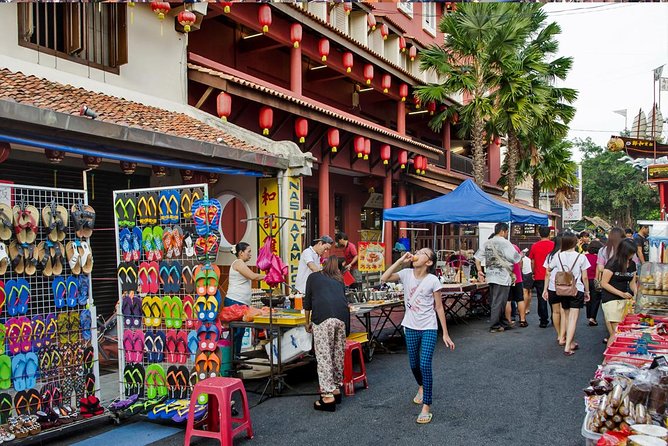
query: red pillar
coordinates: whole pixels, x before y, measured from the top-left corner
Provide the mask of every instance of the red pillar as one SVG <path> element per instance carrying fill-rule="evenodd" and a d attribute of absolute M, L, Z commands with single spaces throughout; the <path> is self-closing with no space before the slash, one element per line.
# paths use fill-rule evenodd
<path fill-rule="evenodd" d="M 388 221 L 384 223 L 384 228 L 385 236 L 384 240 L 385 244 L 385 261 L 386 267 L 392 264 L 392 250 L 393 246 L 392 227 L 392 223 Z M 389 170 L 384 178 L 383 189 L 383 209 L 390 209 L 392 206 L 392 172 Z"/>
<path fill-rule="evenodd" d="M 664 182 L 660 182 L 662 183 L 658 183 L 659 188 L 660 206 L 661 216 L 661 220 L 666 220 L 666 211 L 667 211 L 666 207 L 668 204 L 668 183 Z"/>
<path fill-rule="evenodd" d="M 397 101 L 397 132 L 402 135 L 406 135 L 406 121 L 405 102 L 401 101 Z"/>
<path fill-rule="evenodd" d="M 291 91 L 297 95 L 302 95 L 302 67 L 301 63 L 302 55 L 301 45 L 297 48 L 291 48 L 290 67 L 290 87 Z"/>
<path fill-rule="evenodd" d="M 451 128 L 450 121 L 446 120 L 443 127 L 443 146 L 445 150 L 445 168 L 449 171 L 451 167 Z"/>
<path fill-rule="evenodd" d="M 488 147 L 488 154 L 487 159 L 488 163 L 489 181 L 492 184 L 497 184 L 497 183 L 501 176 L 501 160 L 500 147 L 492 142 Z"/>
<path fill-rule="evenodd" d="M 400 207 L 407 205 L 407 201 L 406 188 L 405 183 L 400 181 L 398 186 L 398 190 L 397 205 Z M 399 229 L 399 238 L 407 238 L 407 231 L 404 229 Z M 408 223 L 404 221 L 399 221 L 399 228 L 406 228 Z"/>
<path fill-rule="evenodd" d="M 329 154 L 325 153 L 323 157 L 322 161 L 319 167 L 318 175 L 319 185 L 319 213 L 318 217 L 320 232 L 317 236 L 325 234 L 329 235 L 330 229 L 330 180 L 329 176 L 330 166 Z"/>

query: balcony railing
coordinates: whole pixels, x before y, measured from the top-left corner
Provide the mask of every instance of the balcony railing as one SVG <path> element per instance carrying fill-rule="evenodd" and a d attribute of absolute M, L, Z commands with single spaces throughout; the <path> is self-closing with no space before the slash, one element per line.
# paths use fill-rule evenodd
<path fill-rule="evenodd" d="M 473 176 L 473 161 L 471 158 L 453 153 L 451 153 L 451 157 L 450 161 L 451 165 L 451 170 L 469 176 Z M 485 168 L 485 181 L 489 181 L 489 170 L 487 166 Z"/>

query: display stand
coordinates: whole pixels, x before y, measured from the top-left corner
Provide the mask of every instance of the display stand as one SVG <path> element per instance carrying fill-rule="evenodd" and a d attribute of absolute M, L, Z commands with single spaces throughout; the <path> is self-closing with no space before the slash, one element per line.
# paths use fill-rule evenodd
<path fill-rule="evenodd" d="M 48 412 L 54 407 L 78 407 L 80 398 L 92 395 L 100 397 L 100 385 L 96 320 L 97 316 L 93 300 L 90 274 L 73 274 L 63 249 L 63 266 L 61 274 L 45 274 L 45 266 L 36 254 L 38 247 L 60 246 L 64 248 L 69 242 L 89 242 L 88 238 L 77 236 L 72 216 L 72 206 L 87 206 L 87 193 L 83 190 L 48 188 L 9 184 L 0 184 L 0 203 L 11 208 L 23 205 L 34 206 L 40 216 L 34 242 L 21 244 L 25 253 L 35 251 L 35 274 L 18 273 L 11 261 L 11 248 L 8 268 L 2 277 L 4 293 L 2 312 L 2 323 L 6 334 L 0 361 L 10 360 L 11 377 L 8 384 L 0 390 L 0 400 L 10 397 L 11 409 L 0 409 L 0 423 L 6 423 L 9 410 L 12 414 Z M 42 210 L 53 203 L 57 205 L 61 216 L 67 211 L 67 225 L 61 228 L 61 235 L 55 243 L 48 240 L 51 231 L 45 227 Z M 28 437 L 30 441 L 41 441 L 56 431 L 66 431 L 91 420 L 80 418 L 72 423 L 43 430 L 40 434 Z M 55 281 L 73 284 L 64 302 L 53 295 Z M 16 232 L 12 229 L 11 239 L 3 241 L 9 249 L 10 244 L 18 245 Z M 18 307 L 12 304 L 16 283 L 21 303 Z M 28 286 L 29 299 L 23 299 L 25 290 L 21 284 Z M 18 348 L 16 340 L 23 340 Z M 29 218 L 35 218 L 33 209 Z M 93 258 L 96 252 L 91 249 Z M 19 367 L 22 361 L 25 367 Z"/>
<path fill-rule="evenodd" d="M 209 203 L 208 187 L 205 183 L 192 185 L 115 191 L 113 195 L 115 205 L 119 201 L 127 204 L 129 200 L 137 205 L 144 198 L 153 196 L 157 200 L 157 221 L 152 219 L 151 212 L 131 218 L 131 225 L 125 220 L 126 215 L 122 209 L 122 218 L 115 212 L 115 230 L 119 276 L 118 330 L 119 366 L 119 394 L 122 399 L 138 393 L 140 402 L 143 398 L 151 399 L 151 386 L 158 385 L 147 376 L 164 374 L 167 385 L 167 398 L 185 399 L 190 396 L 193 386 L 201 379 L 196 367 L 197 357 L 209 359 L 209 353 L 202 356 L 197 330 L 204 324 L 197 319 L 197 296 L 194 273 L 195 267 L 215 264 L 215 255 L 198 256 L 188 249 L 187 237 L 191 236 L 192 246 L 218 232 L 218 226 L 205 234 L 197 233 L 191 211 L 192 204 L 198 197 Z M 135 227 L 150 240 L 150 233 L 164 234 L 168 230 L 183 234 L 183 242 L 180 249 L 169 255 L 167 249 L 163 249 L 160 260 L 155 260 L 155 252 L 146 247 L 146 239 L 143 235 L 140 254 L 127 263 L 124 258 L 122 230 Z M 125 281 L 128 268 L 134 268 L 138 273 L 137 283 L 132 287 Z M 221 337 L 220 333 L 210 339 L 217 344 L 211 355 L 217 355 L 222 362 L 222 356 L 218 343 Z M 160 282 L 157 288 L 150 285 L 156 278 L 155 273 L 151 267 L 152 262 L 158 263 L 157 278 Z M 178 213 L 164 206 L 165 202 L 173 202 L 178 201 Z M 138 385 L 128 372 L 144 377 Z M 138 317 L 136 304 L 128 306 L 128 302 L 138 302 L 142 309 Z M 183 194 L 190 194 L 192 199 L 182 204 Z M 143 275 L 142 266 L 145 262 L 148 269 L 148 275 Z M 218 368 L 210 371 L 216 375 L 220 374 L 220 362 Z M 186 309 L 191 304 L 193 309 L 189 318 Z M 164 389 L 157 389 L 157 395 L 161 396 Z M 161 196 L 168 196 L 161 206 Z M 215 321 L 206 326 L 218 326 Z M 217 310 L 223 308 L 220 300 Z M 197 191 L 202 195 L 192 196 Z M 218 310 L 214 316 L 217 322 Z M 185 373 L 186 382 L 182 381 Z"/>

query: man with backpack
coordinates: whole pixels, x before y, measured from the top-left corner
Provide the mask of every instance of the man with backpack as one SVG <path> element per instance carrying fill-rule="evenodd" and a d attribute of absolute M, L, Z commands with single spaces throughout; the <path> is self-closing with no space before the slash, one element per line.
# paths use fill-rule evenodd
<path fill-rule="evenodd" d="M 490 333 L 502 332 L 511 328 L 510 323 L 503 318 L 510 288 L 514 284 L 516 279 L 513 272 L 513 266 L 521 260 L 521 255 L 515 249 L 508 239 L 509 227 L 507 223 L 497 223 L 494 229 L 494 234 L 478 251 L 475 255 L 478 277 L 488 283 L 490 288 L 491 309 L 490 320 Z M 485 259 L 485 273 L 482 272 L 481 263 Z"/>

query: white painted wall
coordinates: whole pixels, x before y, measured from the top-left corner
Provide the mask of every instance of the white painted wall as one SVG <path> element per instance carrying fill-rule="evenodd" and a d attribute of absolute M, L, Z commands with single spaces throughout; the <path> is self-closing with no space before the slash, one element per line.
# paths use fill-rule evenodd
<path fill-rule="evenodd" d="M 187 80 L 186 57 L 187 36 L 174 30 L 174 11 L 162 22 L 163 34 L 161 37 L 161 24 L 148 4 L 137 3 L 134 8 L 128 8 L 133 12 L 134 20 L 130 24 L 130 11 L 128 11 L 128 63 L 120 67 L 120 74 L 118 75 L 91 68 L 86 65 L 44 54 L 18 44 L 17 3 L 1 3 L 0 8 L 0 66 L 7 69 L 46 78 L 57 82 L 75 85 L 101 92 L 115 95 L 112 88 L 104 87 L 117 87 L 180 103 L 186 103 L 186 84 Z M 84 85 L 92 85 L 89 81 L 95 81 L 95 89 Z"/>

